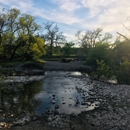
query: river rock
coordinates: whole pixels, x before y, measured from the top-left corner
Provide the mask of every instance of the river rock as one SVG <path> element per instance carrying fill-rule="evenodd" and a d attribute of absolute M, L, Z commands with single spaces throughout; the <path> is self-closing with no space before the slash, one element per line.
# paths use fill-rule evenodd
<path fill-rule="evenodd" d="M 56 109 L 54 112 L 55 115 L 58 115 L 59 113 Z"/>
<path fill-rule="evenodd" d="M 55 109 L 59 109 L 59 105 L 55 105 Z"/>
<path fill-rule="evenodd" d="M 55 100 L 54 100 L 50 103 L 55 104 Z"/>

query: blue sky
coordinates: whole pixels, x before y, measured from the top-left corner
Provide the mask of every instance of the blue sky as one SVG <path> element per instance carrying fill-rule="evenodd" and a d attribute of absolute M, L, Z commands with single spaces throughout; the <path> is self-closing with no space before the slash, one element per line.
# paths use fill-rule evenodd
<path fill-rule="evenodd" d="M 14 7 L 18 9 L 23 13 L 28 13 L 38 18 L 38 22 L 41 24 L 46 21 L 52 21 L 58 24 L 58 26 L 63 33 L 69 41 L 74 40 L 75 40 L 75 33 L 79 30 L 90 30 L 95 29 L 100 27 L 102 28 L 104 32 L 108 32 L 114 34 L 116 34 L 116 32 L 120 32 L 121 33 L 129 36 L 130 32 L 129 32 L 124 28 L 122 24 L 123 24 L 127 27 L 130 28 L 130 1 L 128 0 L 77 0 L 0 0 L 0 9 L 5 8 L 9 9 Z"/>

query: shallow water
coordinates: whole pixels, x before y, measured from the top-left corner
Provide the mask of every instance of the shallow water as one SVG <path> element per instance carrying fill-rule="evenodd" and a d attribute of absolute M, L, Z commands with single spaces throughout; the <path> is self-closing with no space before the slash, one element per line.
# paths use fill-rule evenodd
<path fill-rule="evenodd" d="M 81 76 L 83 75 L 79 72 L 73 72 L 53 71 L 47 71 L 46 73 L 45 71 L 45 76 L 44 80 L 31 82 L 27 84 L 13 84 L 13 83 L 9 85 L 8 89 L 0 91 L 1 98 L 0 101 L 0 115 L 3 120 L 9 116 L 8 120 L 12 120 L 17 117 L 21 117 L 26 113 L 41 115 L 45 113 L 58 113 L 73 114 L 71 113 L 78 114 L 82 112 L 82 111 L 86 111 L 91 110 L 98 106 L 96 101 L 92 103 L 86 100 L 89 95 L 88 93 L 90 85 L 88 85 L 85 78 L 83 79 L 79 77 L 77 79 L 77 76 Z"/>
<path fill-rule="evenodd" d="M 52 112 L 53 112 L 57 109 L 58 112 L 61 113 L 69 114 L 73 113 L 77 114 L 82 112 L 81 111 L 91 110 L 94 109 L 95 105 L 94 103 L 88 106 L 89 103 L 85 105 L 80 105 L 83 104 L 84 100 L 83 94 L 86 96 L 88 96 L 88 92 L 87 94 L 88 89 L 86 84 L 84 81 L 84 83 L 77 78 L 71 77 L 73 74 L 73 76 L 82 75 L 80 72 L 60 72 L 62 71 L 56 72 L 57 71 L 49 72 L 49 71 L 45 73 L 45 77 L 44 81 L 41 81 L 41 90 L 34 96 L 35 100 L 40 102 L 42 103 L 38 106 L 37 106 L 35 110 L 38 115 L 40 115 L 49 111 Z M 79 92 L 78 93 L 76 88 L 78 85 L 78 88 L 82 88 L 83 91 L 84 89 L 84 93 Z M 57 106 L 58 108 L 58 109 L 56 108 Z"/>

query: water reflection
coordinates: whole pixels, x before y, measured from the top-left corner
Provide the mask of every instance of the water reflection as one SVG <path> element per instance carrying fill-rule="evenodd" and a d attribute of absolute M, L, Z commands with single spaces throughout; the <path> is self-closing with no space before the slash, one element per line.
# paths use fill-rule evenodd
<path fill-rule="evenodd" d="M 83 95 L 88 96 L 88 92 L 87 94 L 88 89 L 85 82 L 84 83 L 79 79 L 71 77 L 69 76 L 72 75 L 83 75 L 79 72 L 64 72 L 60 71 L 58 72 L 54 71 L 50 72 L 48 70 L 45 74 L 45 79 L 43 83 L 43 88 L 39 93 L 35 95 L 35 99 L 41 101 L 41 105 L 36 108 L 36 112 L 39 116 L 40 115 L 49 111 L 50 111 L 53 113 L 55 110 L 55 106 L 59 106 L 58 111 L 60 113 L 64 113 L 69 114 L 73 113 L 77 114 L 81 112 L 82 111 L 95 109 L 95 105 L 94 104 L 90 104 L 89 106 L 86 104 L 81 103 L 84 102 Z M 76 86 L 81 86 L 82 89 L 84 89 L 84 91 L 83 93 L 79 92 L 77 92 L 77 90 Z"/>
<path fill-rule="evenodd" d="M 42 81 L 33 82 L 26 84 L 9 84 L 3 89 L 1 86 L 0 93 L 0 114 L 1 120 L 3 116 L 5 120 L 13 120 L 17 117 L 21 116 L 25 113 L 29 113 L 34 114 L 41 115 L 44 113 L 50 112 L 54 113 L 57 110 L 58 113 L 64 113 L 69 114 L 73 113 L 77 114 L 83 111 L 90 110 L 94 109 L 95 107 L 96 102 L 92 103 L 92 104 L 87 101 L 83 100 L 86 99 L 88 95 L 88 88 L 86 82 L 81 81 L 81 79 L 72 77 L 69 75 L 83 75 L 79 72 L 66 72 L 58 71 L 60 72 L 52 71 L 53 72 L 47 71 L 45 74 L 45 79 Z"/>
<path fill-rule="evenodd" d="M 36 101 L 34 98 L 35 95 L 40 91 L 41 87 L 42 87 L 40 82 L 33 82 L 29 84 L 24 85 L 22 84 L 8 84 L 8 86 L 5 86 L 4 90 L 2 86 L 1 85 L 0 96 L 0 108 L 1 116 L 5 115 L 3 116 L 8 120 L 10 119 L 8 118 L 13 118 L 11 119 L 18 117 L 27 112 L 32 113 L 36 112 L 35 111 L 35 107 L 39 105 L 40 103 L 40 101 Z M 33 85 L 34 87 L 31 86 L 32 83 Z"/>

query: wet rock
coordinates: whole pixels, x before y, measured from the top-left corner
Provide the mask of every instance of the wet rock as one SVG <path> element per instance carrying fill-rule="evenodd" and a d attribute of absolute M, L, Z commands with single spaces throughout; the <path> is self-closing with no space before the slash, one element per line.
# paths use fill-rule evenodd
<path fill-rule="evenodd" d="M 48 117 L 48 120 L 49 122 L 52 121 L 52 117 Z M 51 124 L 50 123 L 50 125 L 51 125 Z"/>
<path fill-rule="evenodd" d="M 32 117 L 32 121 L 36 121 L 38 119 L 37 116 L 33 116 L 35 117 Z"/>
<path fill-rule="evenodd" d="M 28 114 L 22 118 L 19 119 L 13 122 L 13 124 L 17 126 L 17 125 L 20 126 L 24 125 L 25 124 L 31 120 L 30 116 Z"/>
<path fill-rule="evenodd" d="M 54 112 L 52 110 L 48 110 L 47 112 L 48 114 L 52 114 Z"/>
<path fill-rule="evenodd" d="M 55 104 L 55 100 L 54 100 L 50 103 Z"/>
<path fill-rule="evenodd" d="M 81 105 L 86 105 L 86 103 L 85 102 L 81 102 Z"/>
<path fill-rule="evenodd" d="M 56 109 L 54 112 L 55 115 L 58 115 L 59 113 Z"/>
<path fill-rule="evenodd" d="M 59 105 L 55 105 L 55 109 L 59 109 Z"/>
<path fill-rule="evenodd" d="M 74 112 L 73 114 L 72 112 L 71 117 L 76 117 L 77 116 Z"/>

